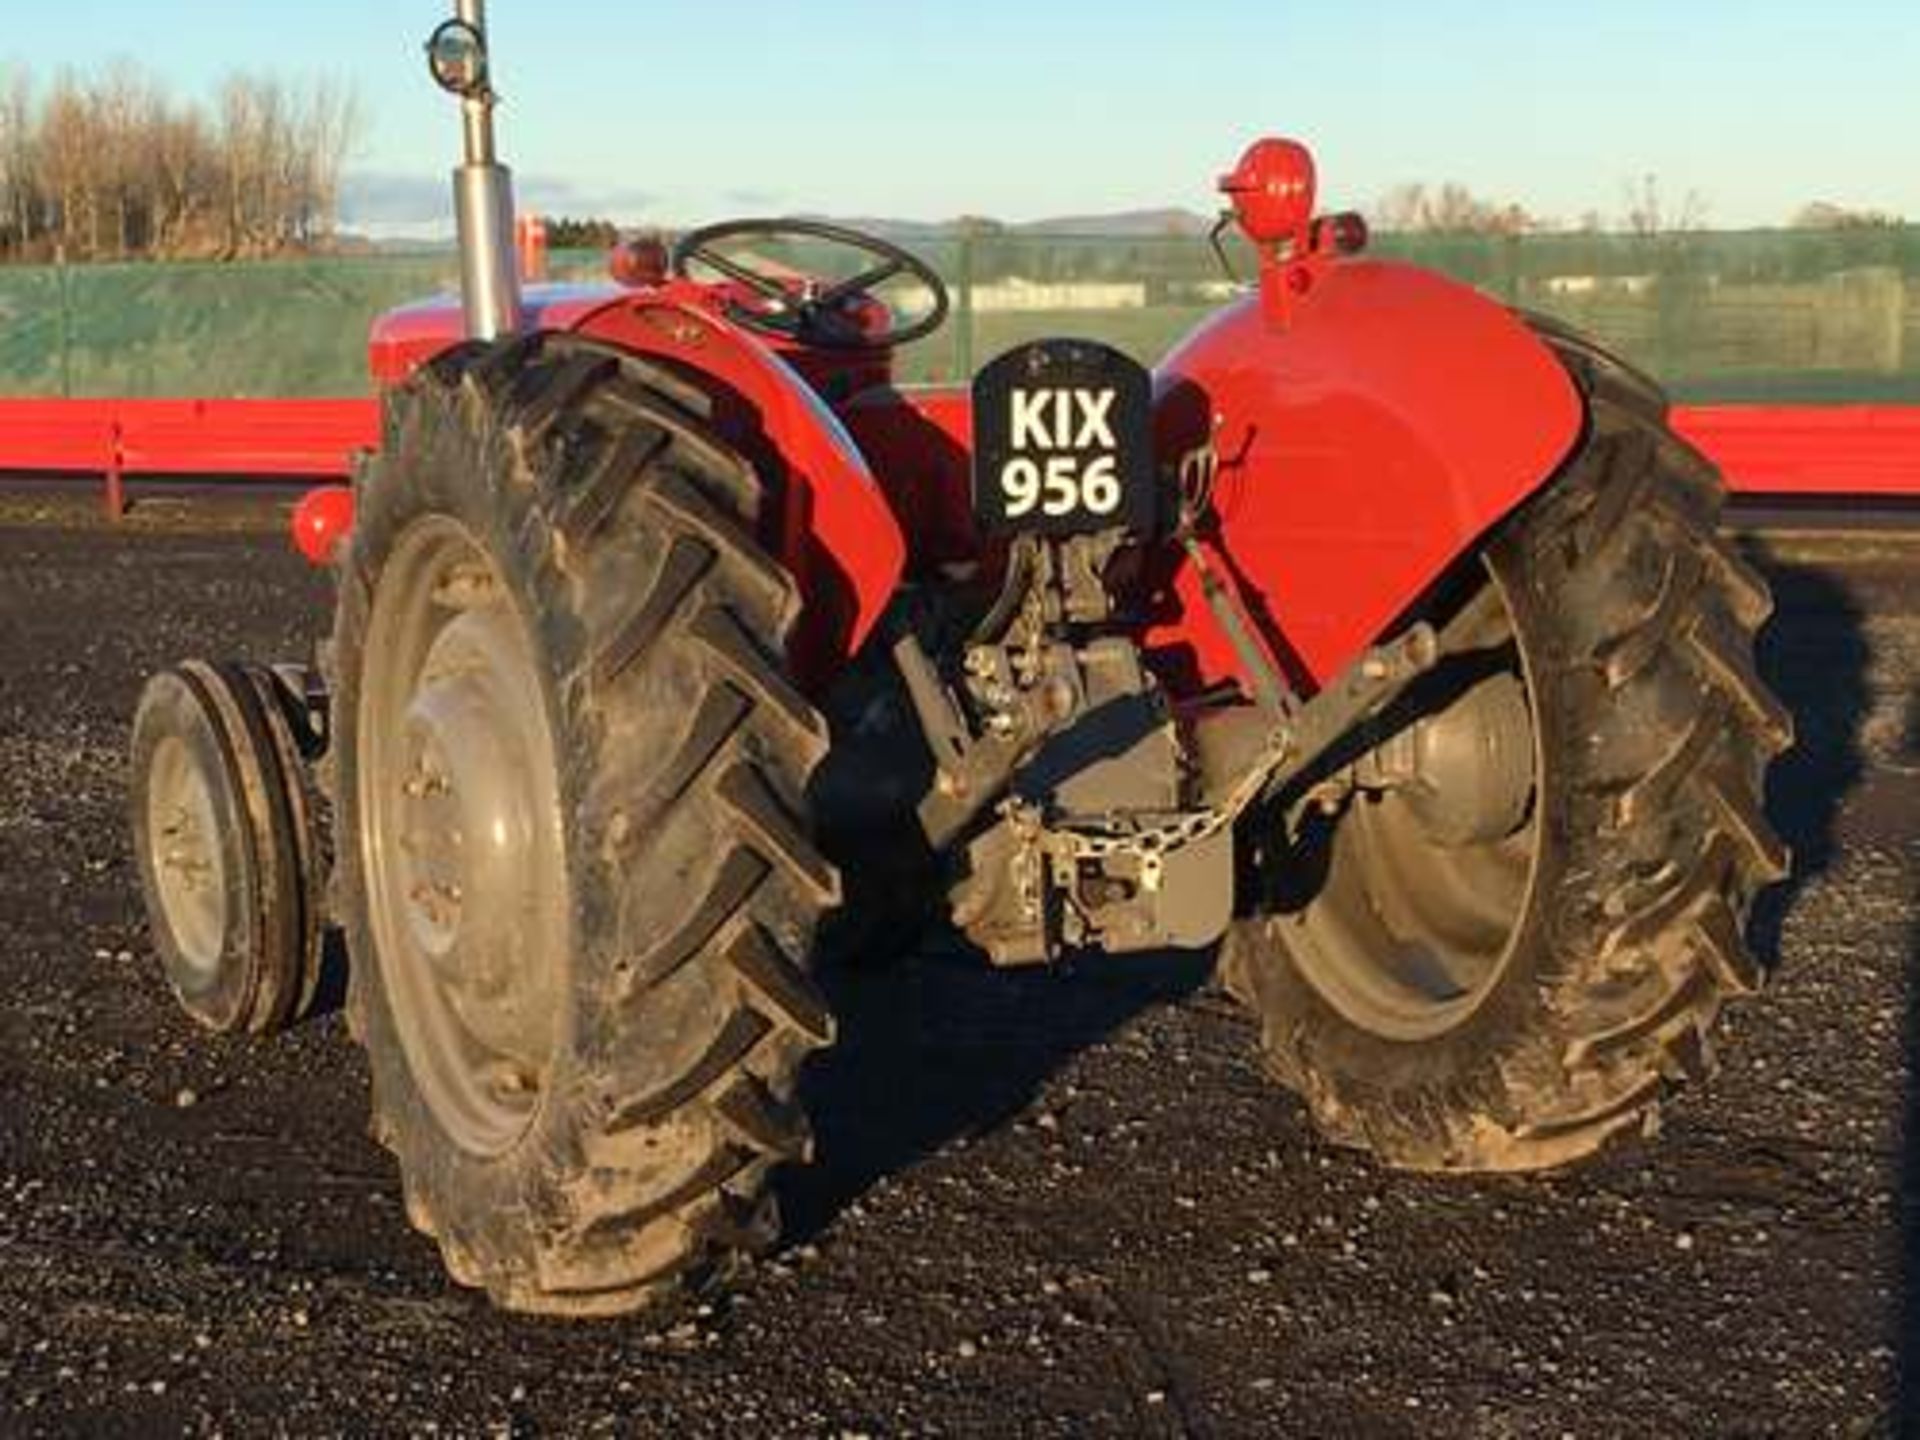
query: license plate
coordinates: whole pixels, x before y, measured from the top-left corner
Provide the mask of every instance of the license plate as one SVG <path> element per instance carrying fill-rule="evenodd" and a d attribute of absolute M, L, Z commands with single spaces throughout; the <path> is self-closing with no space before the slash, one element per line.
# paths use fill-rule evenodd
<path fill-rule="evenodd" d="M 1151 381 L 1144 367 L 1110 346 L 1082 340 L 1045 340 L 1023 345 L 996 358 L 980 372 L 973 385 L 974 447 L 973 487 L 976 521 L 983 532 L 1064 535 L 1119 529 L 1144 534 L 1154 531 L 1158 513 L 1151 436 Z"/>

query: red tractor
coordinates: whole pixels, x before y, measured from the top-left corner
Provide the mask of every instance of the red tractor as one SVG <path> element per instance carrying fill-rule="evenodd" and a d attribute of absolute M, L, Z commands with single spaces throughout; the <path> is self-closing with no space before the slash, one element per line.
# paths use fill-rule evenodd
<path fill-rule="evenodd" d="M 430 302 L 383 318 L 372 339 L 385 436 L 353 486 L 309 498 L 300 537 L 337 575 L 337 615 L 315 671 L 187 663 L 151 681 L 136 719 L 134 830 L 157 948 L 186 1008 L 215 1030 L 273 1031 L 312 1003 L 323 931 L 338 926 L 352 961 L 348 1017 L 372 1068 L 373 1133 L 398 1156 L 412 1222 L 438 1240 L 452 1276 L 517 1310 L 623 1312 L 776 1236 L 768 1173 L 811 1150 L 795 1078 L 836 1026 L 811 973 L 823 919 L 929 892 L 995 966 L 1217 947 L 1224 983 L 1259 1019 L 1267 1061 L 1330 1138 L 1423 1171 L 1557 1167 L 1650 1120 L 1670 1083 L 1705 1070 L 1717 1011 L 1763 979 L 1741 936 L 1750 901 L 1788 862 L 1761 809 L 1763 775 L 1791 728 L 1752 662 L 1769 591 L 1717 533 L 1720 477 L 1667 427 L 1660 388 L 1595 344 L 1414 267 L 1369 259 L 1357 216 L 1316 216 L 1313 162 L 1299 144 L 1261 140 L 1221 182 L 1259 276 L 1150 372 L 1109 346 L 1072 337 L 1019 345 L 963 386 L 896 388 L 895 349 L 941 324 L 947 292 L 927 264 L 886 240 L 812 221 L 734 221 L 626 255 L 621 285 L 518 291 L 480 6 L 467 0 L 429 46 L 435 76 L 465 104 L 469 160 L 458 176 L 466 303 Z"/>

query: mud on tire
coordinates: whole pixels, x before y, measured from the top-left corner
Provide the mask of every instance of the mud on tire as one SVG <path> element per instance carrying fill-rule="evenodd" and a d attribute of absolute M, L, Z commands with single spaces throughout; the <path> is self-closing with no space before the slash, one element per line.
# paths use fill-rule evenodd
<path fill-rule="evenodd" d="M 1752 639 L 1772 607 L 1766 586 L 1716 532 L 1722 485 L 1709 463 L 1664 426 L 1664 403 L 1649 382 L 1574 336 L 1545 334 L 1587 394 L 1590 422 L 1583 446 L 1558 478 L 1489 542 L 1484 562 L 1510 609 L 1534 709 L 1537 833 L 1528 888 L 1499 973 L 1470 1015 L 1437 1035 L 1411 1039 L 1380 1034 L 1330 1002 L 1296 949 L 1299 915 L 1269 912 L 1236 924 L 1222 950 L 1223 980 L 1259 1016 L 1269 1068 L 1304 1097 L 1320 1130 L 1399 1166 L 1429 1170 L 1536 1169 L 1574 1161 L 1635 1124 L 1650 1124 L 1669 1084 L 1711 1069 L 1709 1034 L 1724 1001 L 1754 989 L 1764 979 L 1741 934 L 1755 890 L 1784 875 L 1789 858 L 1761 812 L 1765 767 L 1791 741 L 1791 720 L 1754 672 Z"/>
<path fill-rule="evenodd" d="M 774 1238 L 779 1222 L 765 1184 L 772 1166 L 810 1155 L 810 1132 L 793 1094 L 801 1059 L 833 1037 L 833 1021 L 806 971 L 816 920 L 839 896 L 838 876 L 809 840 L 807 783 L 826 746 L 824 724 L 784 675 L 785 642 L 800 605 L 794 582 L 755 539 L 763 502 L 760 480 L 707 426 L 697 394 L 642 362 L 571 338 L 533 336 L 442 358 L 389 398 L 383 454 L 360 479 L 354 540 L 343 559 L 333 658 L 340 907 L 353 959 L 349 1017 L 370 1058 L 374 1136 L 398 1156 L 412 1223 L 437 1239 L 451 1275 L 513 1309 L 580 1314 L 625 1312 Z M 408 1019 L 399 945 L 381 946 L 373 913 L 381 892 L 369 855 L 378 787 L 399 781 L 362 765 L 380 711 L 364 687 L 381 662 L 368 643 L 388 565 L 423 524 L 471 545 L 526 636 L 555 757 L 566 936 L 550 974 L 551 1042 L 516 1134 L 483 1146 L 462 1142 L 425 1085 L 421 1025 Z"/>

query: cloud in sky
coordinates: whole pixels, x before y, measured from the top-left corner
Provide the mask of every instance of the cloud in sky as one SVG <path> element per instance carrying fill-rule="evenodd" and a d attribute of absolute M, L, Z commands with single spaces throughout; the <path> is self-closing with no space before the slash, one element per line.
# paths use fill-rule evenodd
<path fill-rule="evenodd" d="M 730 189 L 723 191 L 720 198 L 729 209 L 772 213 L 782 209 L 786 199 L 781 192 L 771 189 L 747 187 Z"/>
<path fill-rule="evenodd" d="M 451 211 L 450 187 L 447 178 L 372 172 L 348 175 L 343 181 L 340 206 L 343 221 L 350 226 L 388 225 L 409 226 L 450 221 Z"/>
<path fill-rule="evenodd" d="M 351 173 L 342 183 L 341 220 L 351 228 L 381 233 L 450 232 L 454 218 L 450 176 L 380 171 Z M 557 177 L 536 174 L 515 177 L 516 200 L 523 209 L 553 216 L 609 219 L 631 224 L 645 217 L 658 200 L 651 192 L 631 187 L 596 188 Z"/>

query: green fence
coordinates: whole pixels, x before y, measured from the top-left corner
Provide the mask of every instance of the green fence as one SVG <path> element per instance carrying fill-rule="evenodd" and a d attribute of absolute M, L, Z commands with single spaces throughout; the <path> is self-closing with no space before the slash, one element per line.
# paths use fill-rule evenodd
<path fill-rule="evenodd" d="M 147 264 L 0 268 L 0 393 L 16 395 L 304 397 L 363 393 L 367 389 L 366 334 L 371 319 L 387 308 L 445 287 L 458 274 L 451 258 L 381 258 L 234 264 Z"/>
<path fill-rule="evenodd" d="M 1920 401 L 1920 232 L 1887 228 L 1828 232 L 1755 232 L 1662 236 L 1378 237 L 1374 250 L 1444 271 L 1505 301 L 1559 315 L 1647 366 L 1684 399 L 1731 401 Z M 0 394 L 313 396 L 364 393 L 366 328 L 383 309 L 452 287 L 455 258 L 444 254 L 241 264 L 154 264 L 0 268 Z M 955 313 L 947 329 L 903 354 L 901 371 L 908 380 L 953 379 L 1018 340 L 1050 333 L 1106 338 L 1149 362 L 1233 292 L 1208 244 L 1196 238 L 1033 237 L 993 233 L 912 240 L 955 292 Z M 553 257 L 555 278 L 592 279 L 604 272 L 601 256 L 567 253 Z"/>

